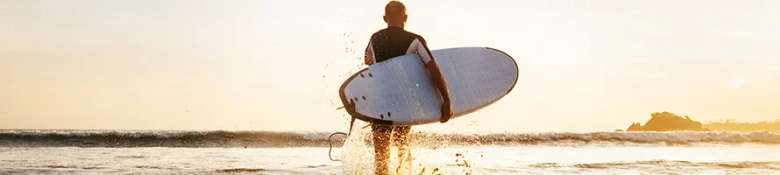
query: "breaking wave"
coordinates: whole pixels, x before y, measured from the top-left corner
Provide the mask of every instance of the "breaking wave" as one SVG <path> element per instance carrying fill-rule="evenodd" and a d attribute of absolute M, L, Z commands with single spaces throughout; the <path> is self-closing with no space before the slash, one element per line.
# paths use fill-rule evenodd
<path fill-rule="evenodd" d="M 73 130 L 0 130 L 0 146 L 7 147 L 325 147 L 329 146 L 329 137 L 331 133 L 323 132 L 283 132 L 261 131 L 95 131 Z M 689 144 L 699 143 L 732 144 L 752 143 L 765 144 L 780 144 L 780 133 L 772 132 L 754 132 L 748 133 L 726 132 L 604 132 L 582 133 L 496 133 L 474 134 L 448 134 L 417 132 L 412 135 L 416 145 L 436 147 L 444 145 L 528 145 L 596 143 L 621 144 Z M 340 141 L 334 141 L 334 146 L 341 146 L 344 137 L 339 137 Z"/>

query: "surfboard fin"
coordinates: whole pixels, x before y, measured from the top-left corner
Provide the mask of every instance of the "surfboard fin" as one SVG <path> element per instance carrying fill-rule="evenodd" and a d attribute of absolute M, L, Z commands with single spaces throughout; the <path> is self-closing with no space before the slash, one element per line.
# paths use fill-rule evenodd
<path fill-rule="evenodd" d="M 355 116 L 355 109 L 356 103 L 353 101 L 349 103 L 349 106 L 347 106 L 341 107 L 345 109 L 346 109 L 351 118 L 348 134 L 349 135 L 351 135 L 355 120 L 357 119 Z"/>
<path fill-rule="evenodd" d="M 349 128 L 348 135 L 351 135 L 351 132 L 353 128 L 354 123 L 356 119 L 357 118 L 353 116 L 352 115 L 350 124 Z"/>

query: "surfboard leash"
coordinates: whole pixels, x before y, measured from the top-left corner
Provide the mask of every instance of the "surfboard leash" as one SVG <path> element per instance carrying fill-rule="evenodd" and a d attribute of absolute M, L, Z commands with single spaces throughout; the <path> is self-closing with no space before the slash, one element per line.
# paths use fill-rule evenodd
<path fill-rule="evenodd" d="M 332 137 L 339 134 L 344 135 L 346 136 L 344 137 L 348 137 L 351 135 L 354 124 L 355 120 L 356 122 L 356 117 L 352 117 L 351 119 L 350 126 L 348 133 L 338 132 L 333 133 L 329 136 L 328 141 L 329 139 L 329 148 L 328 155 L 330 160 L 335 161 L 342 161 L 338 159 L 336 159 L 332 158 L 333 141 Z M 371 124 L 367 124 L 369 125 L 362 127 L 365 128 L 371 126 Z"/>
<path fill-rule="evenodd" d="M 344 134 L 342 135 L 348 136 L 348 134 L 347 133 L 339 132 L 335 132 L 329 136 L 329 148 L 328 155 L 330 160 L 335 161 L 342 161 L 339 159 L 334 159 L 332 156 L 333 141 L 332 137 L 335 135 L 340 134 Z"/>
<path fill-rule="evenodd" d="M 351 119 L 349 127 L 348 133 L 338 132 L 336 132 L 330 135 L 328 139 L 329 139 L 329 148 L 328 155 L 330 160 L 335 161 L 342 161 L 339 159 L 334 159 L 332 156 L 333 141 L 332 137 L 339 134 L 345 135 L 345 137 L 349 137 L 351 135 L 354 124 L 357 118 L 353 115 L 354 113 L 354 103 L 353 103 L 349 105 L 351 106 L 345 106 L 337 108 L 337 110 L 340 109 L 346 109 L 348 114 L 350 115 Z M 343 142 L 342 145 L 344 144 Z"/>

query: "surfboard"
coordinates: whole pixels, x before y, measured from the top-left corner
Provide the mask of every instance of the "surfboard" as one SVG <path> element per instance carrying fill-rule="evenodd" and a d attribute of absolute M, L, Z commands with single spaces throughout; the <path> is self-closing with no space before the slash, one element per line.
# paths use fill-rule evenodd
<path fill-rule="evenodd" d="M 355 73 L 344 81 L 339 90 L 339 95 L 343 105 L 353 117 L 367 122 L 391 125 L 419 125 L 441 122 L 441 106 L 443 100 L 430 74 L 418 54 L 406 54 L 370 66 Z M 461 117 L 488 106 L 506 96 L 515 87 L 519 74 L 518 68 L 515 60 L 508 54 L 495 48 L 485 47 L 457 47 L 435 50 L 431 51 L 442 72 L 444 78 L 448 86 L 454 114 L 449 120 Z"/>

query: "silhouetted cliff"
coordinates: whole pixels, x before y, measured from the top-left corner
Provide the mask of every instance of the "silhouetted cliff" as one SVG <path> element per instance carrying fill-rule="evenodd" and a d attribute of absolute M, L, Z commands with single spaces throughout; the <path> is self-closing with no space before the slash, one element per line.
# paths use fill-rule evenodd
<path fill-rule="evenodd" d="M 710 131 L 703 127 L 702 123 L 695 121 L 691 120 L 688 116 L 682 117 L 676 115 L 665 111 L 660 113 L 656 112 L 651 114 L 651 119 L 646 122 L 644 126 L 639 123 L 632 123 L 625 131 L 657 131 L 661 132 L 668 131 Z"/>

